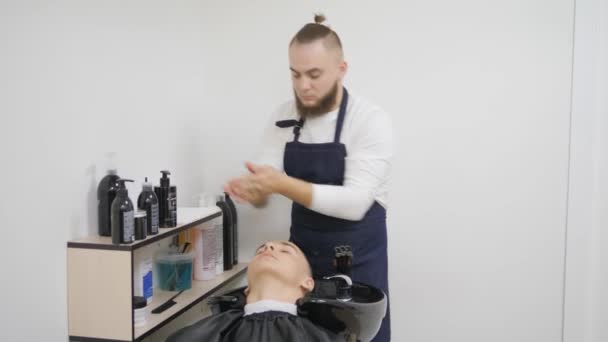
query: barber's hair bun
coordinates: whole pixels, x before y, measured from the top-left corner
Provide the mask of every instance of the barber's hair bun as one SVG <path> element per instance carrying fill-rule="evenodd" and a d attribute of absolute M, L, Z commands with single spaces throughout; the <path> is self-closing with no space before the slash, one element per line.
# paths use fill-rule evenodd
<path fill-rule="evenodd" d="M 326 18 L 323 14 L 317 13 L 319 14 L 315 14 L 314 19 L 315 23 L 318 24 L 322 24 L 326 19 Z"/>

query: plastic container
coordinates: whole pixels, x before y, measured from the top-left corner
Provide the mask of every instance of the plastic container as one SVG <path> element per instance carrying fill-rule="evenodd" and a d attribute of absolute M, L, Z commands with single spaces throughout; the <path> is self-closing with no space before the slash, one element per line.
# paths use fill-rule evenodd
<path fill-rule="evenodd" d="M 144 211 L 138 211 L 134 216 L 134 220 L 135 228 L 134 239 L 137 240 L 142 240 L 146 238 L 147 236 L 147 219 L 146 212 Z"/>
<path fill-rule="evenodd" d="M 224 249 L 223 251 L 224 244 L 223 240 L 224 236 L 224 232 L 223 221 L 222 217 L 218 217 L 213 220 L 214 224 L 215 238 L 216 246 L 215 250 L 216 254 L 216 275 L 222 274 L 224 271 Z"/>
<path fill-rule="evenodd" d="M 199 207 L 208 207 L 215 206 L 215 196 L 209 193 L 203 193 L 200 193 L 198 199 L 199 203 Z"/>
<path fill-rule="evenodd" d="M 134 327 L 143 327 L 146 323 L 148 314 L 147 303 L 145 298 L 138 296 L 133 297 L 134 323 Z"/>
<path fill-rule="evenodd" d="M 187 253 L 169 252 L 165 251 L 156 255 L 155 261 L 158 277 L 158 288 L 167 291 L 178 291 L 190 289 L 192 286 L 193 260 L 193 253 Z"/>
<path fill-rule="evenodd" d="M 205 222 L 202 229 L 197 228 L 193 229 L 194 235 L 194 280 L 209 280 L 214 278 L 216 274 L 216 241 L 215 230 L 213 226 L 207 222 Z"/>
<path fill-rule="evenodd" d="M 151 257 L 146 257 L 142 261 L 135 265 L 134 276 L 134 292 L 136 296 L 140 296 L 146 299 L 148 304 L 150 304 L 152 300 L 153 296 L 153 263 Z"/>

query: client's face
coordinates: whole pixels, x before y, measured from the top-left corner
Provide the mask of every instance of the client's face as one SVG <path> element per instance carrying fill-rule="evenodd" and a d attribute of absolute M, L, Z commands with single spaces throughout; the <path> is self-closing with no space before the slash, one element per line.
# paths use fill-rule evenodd
<path fill-rule="evenodd" d="M 308 262 L 303 252 L 293 243 L 286 241 L 269 241 L 258 248 L 254 257 L 248 267 L 248 276 L 250 283 L 256 279 L 260 274 L 268 274 L 285 283 L 286 286 L 291 286 L 295 288 L 300 287 L 308 292 L 314 287 Z"/>

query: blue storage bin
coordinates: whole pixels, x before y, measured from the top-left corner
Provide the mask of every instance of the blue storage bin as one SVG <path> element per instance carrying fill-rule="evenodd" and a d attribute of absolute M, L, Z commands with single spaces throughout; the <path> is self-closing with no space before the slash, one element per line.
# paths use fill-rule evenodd
<path fill-rule="evenodd" d="M 164 252 L 159 254 L 155 257 L 155 261 L 158 277 L 158 288 L 167 291 L 180 291 L 190 289 L 192 286 L 193 262 L 193 254 L 191 253 Z"/>

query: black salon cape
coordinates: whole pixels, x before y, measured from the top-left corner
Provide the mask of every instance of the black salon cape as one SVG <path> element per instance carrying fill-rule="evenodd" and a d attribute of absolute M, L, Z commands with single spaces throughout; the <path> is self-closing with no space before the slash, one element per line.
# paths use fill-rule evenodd
<path fill-rule="evenodd" d="M 345 341 L 344 337 L 314 324 L 306 318 L 292 315 L 286 312 L 270 311 L 243 316 L 244 312 L 240 310 L 234 309 L 219 314 L 213 315 L 178 331 L 168 338 L 166 342 L 296 342 L 324 342 Z"/>

